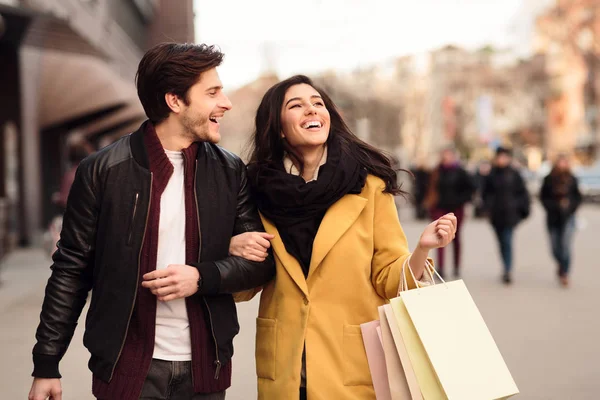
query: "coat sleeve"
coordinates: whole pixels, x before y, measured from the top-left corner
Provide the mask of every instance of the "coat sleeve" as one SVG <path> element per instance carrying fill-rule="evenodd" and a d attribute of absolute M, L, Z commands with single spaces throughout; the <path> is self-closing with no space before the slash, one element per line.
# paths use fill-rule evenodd
<path fill-rule="evenodd" d="M 515 189 L 515 193 L 518 200 L 518 209 L 520 213 L 520 217 L 523 219 L 527 218 L 530 214 L 531 210 L 531 199 L 526 185 L 521 173 L 515 170 L 516 185 Z"/>
<path fill-rule="evenodd" d="M 552 195 L 551 181 L 549 176 L 546 176 L 543 181 L 539 197 L 545 210 L 549 213 L 556 212 L 558 211 L 558 206 Z"/>
<path fill-rule="evenodd" d="M 385 187 L 383 183 L 376 190 L 375 196 L 373 230 L 373 236 L 374 252 L 371 267 L 371 277 L 372 283 L 379 296 L 388 299 L 397 297 L 401 275 L 405 263 L 411 255 L 405 234 L 400 224 L 393 196 L 388 193 L 382 193 Z M 415 283 L 409 271 L 405 272 L 409 290 L 415 288 Z M 422 281 L 418 281 L 421 286 L 429 284 L 426 280 L 429 275 L 425 271 Z M 429 261 L 433 264 L 431 258 Z"/>
<path fill-rule="evenodd" d="M 579 189 L 579 185 L 577 177 L 573 177 L 573 181 L 571 189 L 571 191 L 570 214 L 574 214 L 582 203 L 582 195 Z"/>
<path fill-rule="evenodd" d="M 467 170 L 463 169 L 461 171 L 461 186 L 460 184 L 462 198 L 460 203 L 464 204 L 472 201 L 476 188 L 475 179 Z"/>

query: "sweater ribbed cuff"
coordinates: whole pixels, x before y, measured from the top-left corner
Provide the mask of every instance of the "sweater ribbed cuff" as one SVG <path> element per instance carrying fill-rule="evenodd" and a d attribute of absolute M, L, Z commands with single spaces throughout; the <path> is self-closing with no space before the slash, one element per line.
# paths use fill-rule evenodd
<path fill-rule="evenodd" d="M 219 270 L 217 266 L 214 262 L 202 262 L 200 263 L 195 263 L 191 264 L 198 269 L 201 279 L 201 284 L 198 293 L 204 295 L 218 294 L 220 289 L 221 281 L 221 276 Z"/>
<path fill-rule="evenodd" d="M 34 368 L 32 376 L 38 378 L 55 378 L 60 379 L 62 377 L 59 371 L 59 367 L 60 357 L 56 356 L 40 354 L 33 354 L 33 358 Z"/>

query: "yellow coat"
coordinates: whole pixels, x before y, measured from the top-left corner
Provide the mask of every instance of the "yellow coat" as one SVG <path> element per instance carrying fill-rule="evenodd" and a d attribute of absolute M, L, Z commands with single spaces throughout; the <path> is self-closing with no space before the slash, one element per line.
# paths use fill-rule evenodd
<path fill-rule="evenodd" d="M 263 400 L 298 400 L 299 394 L 303 347 L 306 346 L 307 391 L 309 400 L 358 400 L 375 399 L 359 324 L 378 319 L 378 307 L 397 295 L 402 266 L 410 253 L 405 235 L 399 222 L 393 196 L 382 192 L 385 186 L 382 179 L 369 175 L 361 193 L 345 195 L 326 212 L 315 239 L 309 274 L 306 280 L 298 261 L 286 251 L 276 227 L 268 219 L 262 218 L 267 232 L 276 236 L 272 241 L 277 271 L 276 278 L 263 288 L 257 321 L 256 362 L 258 381 L 258 399 Z M 258 291 L 236 294 L 237 301 L 249 300 Z M 409 287 L 414 287 L 414 281 L 407 275 Z"/>

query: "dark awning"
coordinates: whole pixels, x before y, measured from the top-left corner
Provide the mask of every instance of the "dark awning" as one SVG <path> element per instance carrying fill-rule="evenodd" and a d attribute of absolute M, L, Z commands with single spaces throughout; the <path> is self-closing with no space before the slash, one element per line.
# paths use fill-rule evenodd
<path fill-rule="evenodd" d="M 4 22 L 5 28 L 4 34 L 0 33 L 0 42 L 6 42 L 16 45 L 26 45 L 41 48 L 88 55 L 92 55 L 103 58 L 108 58 L 105 53 L 73 30 L 68 21 L 48 13 L 44 13 L 23 7 L 16 7 L 0 4 L 0 16 Z"/>
<path fill-rule="evenodd" d="M 78 129 L 92 133 L 107 126 L 135 117 L 143 118 L 144 112 L 139 102 L 133 79 L 129 82 L 123 79 L 104 61 L 96 57 L 76 55 L 68 53 L 45 51 L 42 56 L 39 96 L 41 103 L 39 109 L 39 120 L 41 129 L 47 129 L 59 125 L 68 126 L 69 130 Z"/>

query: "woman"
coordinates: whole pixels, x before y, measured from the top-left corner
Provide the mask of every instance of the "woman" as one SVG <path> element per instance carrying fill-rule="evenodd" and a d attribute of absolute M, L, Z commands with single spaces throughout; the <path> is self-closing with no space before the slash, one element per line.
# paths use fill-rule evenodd
<path fill-rule="evenodd" d="M 257 329 L 256 360 L 259 399 L 375 399 L 359 325 L 378 318 L 377 307 L 396 296 L 404 261 L 408 261 L 417 279 L 422 277 L 429 250 L 449 243 L 454 238 L 456 218 L 450 214 L 430 224 L 424 231 L 414 252 L 410 255 L 404 233 L 399 223 L 393 195 L 401 193 L 389 159 L 351 133 L 328 96 L 304 76 L 295 76 L 273 86 L 264 96 L 258 109 L 249 170 L 249 180 L 267 232 L 275 236 L 271 241 L 277 264 L 277 278 L 262 289 Z M 265 257 L 264 242 L 239 238 L 232 240 L 231 253 L 238 256 L 253 247 L 255 257 Z M 237 300 L 249 300 L 255 292 L 239 294 Z M 414 288 L 414 282 L 407 272 L 408 284 Z"/>
<path fill-rule="evenodd" d="M 558 265 L 557 272 L 560 282 L 565 288 L 569 284 L 568 277 L 571 260 L 571 250 L 572 240 L 575 229 L 575 213 L 582 201 L 582 197 L 578 187 L 577 179 L 572 174 L 567 156 L 561 155 L 557 159 L 551 173 L 544 179 L 541 191 L 540 198 L 547 213 L 547 226 L 550 238 L 553 255 Z"/>
<path fill-rule="evenodd" d="M 464 216 L 465 203 L 471 202 L 475 188 L 473 180 L 465 169 L 461 166 L 453 149 L 444 149 L 441 153 L 441 160 L 438 166 L 433 172 L 430 185 L 424 201 L 425 205 L 430 213 L 432 219 L 436 220 L 446 214 L 453 213 L 457 219 L 457 231 L 453 244 L 454 250 L 453 254 L 454 258 L 454 277 L 458 278 L 460 274 L 461 246 L 460 236 L 461 226 Z M 444 277 L 445 253 L 445 248 L 438 248 L 437 268 L 441 276 Z"/>

